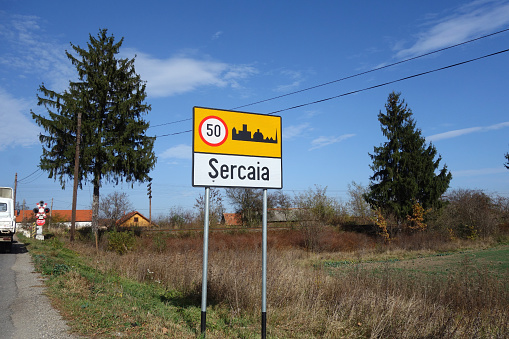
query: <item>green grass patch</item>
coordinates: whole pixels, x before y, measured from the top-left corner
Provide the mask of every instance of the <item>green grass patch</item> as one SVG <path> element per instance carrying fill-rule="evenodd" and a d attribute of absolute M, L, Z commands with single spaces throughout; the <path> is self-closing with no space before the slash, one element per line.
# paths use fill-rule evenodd
<path fill-rule="evenodd" d="M 441 275 L 445 276 L 456 273 L 460 270 L 470 269 L 472 272 L 476 271 L 485 270 L 497 276 L 506 276 L 509 272 L 509 245 L 498 245 L 498 246 L 482 249 L 474 249 L 449 252 L 444 252 L 399 259 L 395 258 L 375 260 L 377 259 L 364 260 L 360 259 L 356 260 L 347 260 L 335 261 L 327 260 L 322 263 L 323 267 L 337 273 L 338 270 L 343 270 L 360 269 L 377 272 L 382 267 L 400 272 L 405 272 L 412 275 L 418 274 L 429 275 Z"/>
<path fill-rule="evenodd" d="M 33 258 L 36 269 L 46 277 L 46 281 L 53 304 L 67 320 L 73 332 L 86 336 L 106 338 L 112 337 L 143 338 L 163 337 L 176 338 L 196 338 L 200 336 L 201 307 L 201 293 L 192 293 L 187 295 L 175 290 L 169 290 L 154 282 L 140 283 L 120 276 L 114 272 L 102 272 L 93 268 L 93 263 L 87 261 L 75 252 L 67 248 L 56 238 L 46 241 L 38 241 L 20 236 L 20 241 L 24 242 Z M 207 311 L 207 333 L 213 337 L 224 338 L 232 337 L 243 338 L 257 338 L 259 320 L 247 317 L 233 318 L 227 308 L 221 305 L 211 305 Z"/>

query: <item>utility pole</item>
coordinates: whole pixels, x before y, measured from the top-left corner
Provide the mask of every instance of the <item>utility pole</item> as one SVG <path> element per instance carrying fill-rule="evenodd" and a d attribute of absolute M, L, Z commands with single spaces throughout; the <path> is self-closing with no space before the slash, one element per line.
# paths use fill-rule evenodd
<path fill-rule="evenodd" d="M 53 199 L 52 197 L 51 203 L 50 214 L 48 227 L 51 226 L 52 220 L 53 203 Z"/>
<path fill-rule="evenodd" d="M 14 191 L 13 202 L 14 200 L 14 209 L 16 209 L 16 201 L 17 185 L 17 171 L 15 174 Z"/>
<path fill-rule="evenodd" d="M 151 184 L 152 178 L 150 178 L 147 186 L 148 190 L 147 194 L 149 198 L 149 227 L 152 226 L 151 219 L 151 203 L 152 195 Z"/>
<path fill-rule="evenodd" d="M 72 211 L 72 215 L 70 235 L 70 241 L 73 242 L 74 240 L 75 229 L 76 217 L 76 212 L 77 192 L 79 172 L 79 155 L 80 151 L 81 117 L 81 112 L 78 112 L 78 117 L 76 137 L 75 165 L 74 170 L 74 183 L 73 192 Z"/>

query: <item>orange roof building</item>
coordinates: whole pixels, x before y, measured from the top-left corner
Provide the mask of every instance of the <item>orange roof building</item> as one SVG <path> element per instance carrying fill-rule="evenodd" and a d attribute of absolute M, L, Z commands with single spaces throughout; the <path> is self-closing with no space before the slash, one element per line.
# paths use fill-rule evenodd
<path fill-rule="evenodd" d="M 46 219 L 48 221 L 51 215 L 52 223 L 59 223 L 69 227 L 71 226 L 72 218 L 72 210 L 53 210 L 47 214 Z M 92 210 L 76 210 L 76 228 L 86 227 L 90 227 L 92 220 Z M 25 223 L 30 222 L 31 219 L 35 219 L 35 215 L 33 210 L 22 210 L 16 217 L 16 223 Z"/>

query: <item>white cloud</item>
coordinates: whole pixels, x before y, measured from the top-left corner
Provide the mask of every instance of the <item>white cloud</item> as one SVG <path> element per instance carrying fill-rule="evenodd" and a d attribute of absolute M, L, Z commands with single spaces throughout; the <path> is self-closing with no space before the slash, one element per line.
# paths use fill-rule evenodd
<path fill-rule="evenodd" d="M 283 129 L 282 135 L 284 140 L 289 140 L 299 136 L 302 135 L 303 132 L 308 131 L 310 130 L 309 125 L 309 123 L 302 123 L 304 124 L 289 126 Z"/>
<path fill-rule="evenodd" d="M 315 139 L 311 142 L 312 146 L 309 150 L 312 150 L 324 147 L 332 144 L 337 143 L 352 137 L 356 135 L 354 134 L 346 134 L 339 136 L 335 136 L 329 137 L 321 136 Z"/>
<path fill-rule="evenodd" d="M 38 137 L 40 130 L 38 126 L 27 116 L 26 112 L 29 112 L 29 104 L 23 100 L 17 99 L 13 97 L 2 88 L 0 88 L 0 119 L 2 128 L 2 132 L 0 134 L 0 152 L 8 147 L 22 146 L 27 147 L 39 143 Z"/>
<path fill-rule="evenodd" d="M 453 177 L 467 177 L 476 176 L 491 175 L 495 174 L 506 173 L 507 169 L 503 166 L 501 165 L 500 167 L 496 168 L 489 168 L 470 170 L 464 170 L 452 171 Z"/>
<path fill-rule="evenodd" d="M 277 92 L 288 92 L 294 90 L 299 87 L 303 79 L 302 73 L 298 71 L 288 70 L 283 70 L 280 74 L 292 80 L 292 82 L 288 84 L 278 86 L 275 90 Z"/>
<path fill-rule="evenodd" d="M 191 159 L 192 150 L 191 146 L 185 144 L 182 144 L 175 146 L 168 149 L 161 153 L 159 156 L 164 159 L 170 158 L 185 159 Z"/>
<path fill-rule="evenodd" d="M 496 30 L 508 24 L 509 24 L 509 4 L 506 2 L 492 1 L 474 1 L 462 7 L 452 15 L 438 21 L 433 22 L 433 26 L 425 32 L 421 33 L 416 43 L 409 48 L 400 50 L 397 54 L 397 58 L 403 58 L 415 56 L 434 50 L 465 41 Z"/>
<path fill-rule="evenodd" d="M 305 119 L 309 119 L 319 115 L 322 114 L 319 111 L 315 110 L 309 110 L 304 112 L 304 117 Z"/>
<path fill-rule="evenodd" d="M 435 141 L 446 139 L 458 137 L 460 136 L 477 132 L 486 132 L 503 128 L 509 127 L 509 120 L 508 122 L 504 122 L 496 124 L 490 126 L 478 127 L 474 127 L 462 129 L 454 130 L 446 132 L 433 135 L 426 137 L 427 141 L 437 142 Z"/>
<path fill-rule="evenodd" d="M 212 37 L 213 40 L 215 40 L 219 38 L 223 33 L 222 31 L 219 31 L 215 33 Z"/>
<path fill-rule="evenodd" d="M 223 87 L 230 86 L 234 88 L 239 87 L 238 80 L 246 78 L 253 74 L 257 73 L 256 69 L 250 66 L 242 65 L 232 65 L 218 61 L 200 60 L 182 56 L 160 59 L 155 58 L 147 54 L 130 51 L 132 55 L 136 54 L 136 72 L 140 74 L 141 78 L 147 82 L 147 91 L 149 95 L 156 97 L 170 96 L 191 91 L 203 86 L 210 86 Z"/>
<path fill-rule="evenodd" d="M 493 130 L 497 130 L 502 128 L 509 127 L 509 121 L 505 122 L 504 122 L 497 124 L 496 124 L 483 128 L 487 131 Z"/>
<path fill-rule="evenodd" d="M 0 42 L 9 48 L 4 49 L 0 57 L 0 63 L 16 71 L 18 77 L 26 77 L 35 74 L 39 75 L 44 79 L 47 86 L 53 90 L 61 92 L 67 88 L 69 80 L 77 78 L 75 69 L 65 54 L 65 50 L 69 49 L 70 45 L 63 45 L 54 41 L 49 37 L 45 35 L 39 24 L 40 18 L 36 16 L 12 15 L 4 15 L 0 20 L 4 22 L 0 26 Z"/>
<path fill-rule="evenodd" d="M 40 74 L 49 89 L 61 92 L 68 88 L 69 81 L 77 78 L 76 70 L 66 56 L 65 51 L 73 52 L 70 45 L 57 43 L 45 35 L 39 24 L 40 18 L 33 16 L 23 16 L 0 17 L 0 42 L 10 47 L 0 54 L 0 63 L 18 71 L 19 76 L 25 76 L 33 74 Z M 120 57 L 131 57 L 136 54 L 136 72 L 141 75 L 142 80 L 147 81 L 147 91 L 149 95 L 156 97 L 170 96 L 191 91 L 203 86 L 227 87 L 240 88 L 239 81 L 257 73 L 254 67 L 246 65 L 234 65 L 218 61 L 202 60 L 184 56 L 178 56 L 165 59 L 157 59 L 147 54 L 123 47 Z M 215 36 L 219 37 L 222 32 L 217 32 Z"/>

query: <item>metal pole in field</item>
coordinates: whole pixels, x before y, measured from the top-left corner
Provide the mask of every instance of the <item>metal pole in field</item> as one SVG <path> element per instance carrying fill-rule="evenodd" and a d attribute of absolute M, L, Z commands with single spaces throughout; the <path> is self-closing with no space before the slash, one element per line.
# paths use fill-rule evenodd
<path fill-rule="evenodd" d="M 205 339 L 206 323 L 206 314 L 207 292 L 207 284 L 208 250 L 208 245 L 209 223 L 209 207 L 210 187 L 205 187 L 205 199 L 204 222 L 203 247 L 203 262 L 202 285 L 202 291 L 201 314 L 201 333 Z"/>
<path fill-rule="evenodd" d="M 261 338 L 264 339 L 266 338 L 266 291 L 267 269 L 267 189 L 263 189 L 263 213 L 262 236 L 262 305 L 261 334 Z"/>

